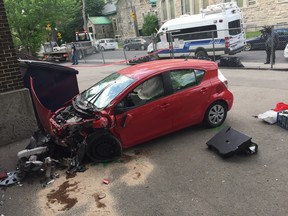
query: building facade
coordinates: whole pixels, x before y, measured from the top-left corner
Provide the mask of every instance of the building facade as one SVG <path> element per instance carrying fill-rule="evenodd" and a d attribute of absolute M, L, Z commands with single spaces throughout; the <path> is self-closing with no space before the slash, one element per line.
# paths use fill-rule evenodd
<path fill-rule="evenodd" d="M 19 67 L 19 63 L 17 59 L 7 18 L 4 6 L 3 0 L 0 0 L 0 105 L 1 109 L 0 126 L 0 145 L 8 144 L 31 136 L 32 132 L 36 130 L 36 122 L 31 100 L 29 90 L 24 88 L 23 79 Z"/>
<path fill-rule="evenodd" d="M 196 14 L 200 13 L 202 8 L 206 8 L 208 5 L 234 1 L 236 1 L 242 11 L 244 20 L 244 26 L 247 31 L 254 31 L 265 25 L 288 25 L 288 13 L 285 12 L 288 10 L 288 0 L 158 0 L 154 2 L 150 0 L 118 0 L 108 3 L 103 15 L 108 16 L 112 23 L 114 36 L 123 38 L 141 36 L 142 34 L 142 28 L 144 21 L 144 17 L 149 14 L 155 14 L 158 18 L 160 26 L 168 20 L 181 16 L 183 14 Z"/>
<path fill-rule="evenodd" d="M 288 24 L 288 15 L 286 12 L 288 8 L 288 0 L 236 0 L 237 4 L 241 9 L 243 14 L 244 22 L 244 27 L 253 29 L 261 26 L 268 25 L 284 25 Z M 157 4 L 158 18 L 161 24 L 168 20 L 178 17 L 183 14 L 196 14 L 200 13 L 202 8 L 206 8 L 207 5 L 234 1 L 232 0 L 157 0 Z"/>

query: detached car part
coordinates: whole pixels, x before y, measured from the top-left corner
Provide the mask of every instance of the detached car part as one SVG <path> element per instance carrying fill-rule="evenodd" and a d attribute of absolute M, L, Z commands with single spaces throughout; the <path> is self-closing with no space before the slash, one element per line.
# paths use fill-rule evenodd
<path fill-rule="evenodd" d="M 258 149 L 258 145 L 252 142 L 252 138 L 230 127 L 225 126 L 219 133 L 218 133 L 214 136 L 207 142 L 208 148 L 213 149 L 215 149 L 222 157 L 226 158 L 232 156 L 233 154 L 240 153 L 245 153 L 249 155 L 257 153 Z"/>

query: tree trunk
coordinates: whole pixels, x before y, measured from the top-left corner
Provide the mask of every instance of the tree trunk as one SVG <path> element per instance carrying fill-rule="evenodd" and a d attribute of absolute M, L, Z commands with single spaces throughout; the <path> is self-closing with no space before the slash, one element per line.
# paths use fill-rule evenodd
<path fill-rule="evenodd" d="M 87 26 L 86 11 L 86 4 L 85 0 L 82 0 L 82 9 L 83 23 L 83 30 L 86 31 L 87 31 Z"/>

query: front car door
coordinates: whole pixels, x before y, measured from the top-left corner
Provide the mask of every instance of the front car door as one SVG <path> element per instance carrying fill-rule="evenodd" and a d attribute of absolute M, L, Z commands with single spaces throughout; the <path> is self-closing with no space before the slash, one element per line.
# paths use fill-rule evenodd
<path fill-rule="evenodd" d="M 129 147 L 146 141 L 164 134 L 170 131 L 172 126 L 172 116 L 168 115 L 170 112 L 170 102 L 167 98 L 162 75 L 157 75 L 143 82 L 126 95 L 116 106 L 115 110 L 125 110 L 121 113 L 115 115 L 116 125 L 113 130 L 121 139 L 123 147 Z"/>

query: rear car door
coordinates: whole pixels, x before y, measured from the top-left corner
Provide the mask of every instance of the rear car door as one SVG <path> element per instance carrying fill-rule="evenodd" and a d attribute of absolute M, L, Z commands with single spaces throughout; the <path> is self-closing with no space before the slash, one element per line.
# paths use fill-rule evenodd
<path fill-rule="evenodd" d="M 171 95 L 169 96 L 171 109 L 173 112 L 173 126 L 174 130 L 186 127 L 193 124 L 197 124 L 202 122 L 202 117 L 204 112 L 205 112 L 210 100 L 211 90 L 211 84 L 207 72 L 203 70 L 191 69 L 181 69 L 177 70 L 173 70 L 166 74 L 170 77 L 171 85 Z"/>
<path fill-rule="evenodd" d="M 116 107 L 116 109 L 124 110 L 126 111 L 115 115 L 116 125 L 113 130 L 120 138 L 124 147 L 129 147 L 137 144 L 146 141 L 164 134 L 170 131 L 172 127 L 172 118 L 174 118 L 170 115 L 170 103 L 165 96 L 165 93 L 162 75 L 157 75 L 143 82 L 126 95 Z"/>

